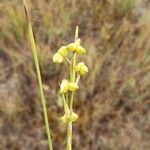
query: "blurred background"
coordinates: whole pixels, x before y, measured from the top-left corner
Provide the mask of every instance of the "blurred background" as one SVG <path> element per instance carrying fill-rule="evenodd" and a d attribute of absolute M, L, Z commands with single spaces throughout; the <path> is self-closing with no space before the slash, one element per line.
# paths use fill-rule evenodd
<path fill-rule="evenodd" d="M 66 64 L 60 65 L 56 65 L 52 63 L 52 57 L 59 47 L 74 41 L 74 34 L 76 25 L 79 25 L 79 36 L 83 45 L 87 51 L 87 55 L 78 59 L 85 61 L 89 68 L 89 73 L 80 81 L 80 90 L 76 95 L 74 106 L 75 111 L 80 117 L 73 127 L 73 150 L 150 150 L 150 39 L 150 0 L 57 0 L 26 0 L 30 11 L 35 37 L 39 50 L 39 56 L 42 76 L 47 105 L 49 120 L 53 138 L 54 150 L 63 150 L 65 147 L 65 142 L 66 130 L 64 125 L 60 123 L 59 118 L 63 114 L 62 101 L 59 94 L 59 82 L 67 76 Z M 43 150 L 48 149 L 44 127 L 37 81 L 36 74 L 31 51 L 27 38 L 27 25 L 23 7 L 22 0 L 0 0 L 0 150 Z"/>

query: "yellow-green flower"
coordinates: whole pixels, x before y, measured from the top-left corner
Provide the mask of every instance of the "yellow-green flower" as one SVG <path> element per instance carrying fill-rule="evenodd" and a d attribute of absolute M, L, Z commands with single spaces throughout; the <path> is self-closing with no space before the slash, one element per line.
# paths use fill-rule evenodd
<path fill-rule="evenodd" d="M 86 51 L 82 46 L 78 46 L 76 50 L 76 53 L 81 54 L 85 54 L 86 52 Z"/>
<path fill-rule="evenodd" d="M 83 75 L 87 73 L 88 71 L 88 67 L 83 63 L 85 62 L 82 62 L 78 63 L 75 67 L 75 71 L 79 73 L 81 75 Z"/>
<path fill-rule="evenodd" d="M 79 88 L 78 84 L 74 82 L 70 82 L 69 85 L 68 89 L 73 92 L 78 89 L 79 89 Z"/>
<path fill-rule="evenodd" d="M 81 68 L 84 64 L 84 62 L 82 62 L 78 63 L 75 67 L 75 71 L 77 72 L 80 72 Z"/>
<path fill-rule="evenodd" d="M 63 62 L 63 58 L 59 53 L 55 53 L 53 57 L 53 62 L 56 63 L 62 63 Z"/>
<path fill-rule="evenodd" d="M 67 55 L 68 53 L 67 47 L 66 46 L 62 46 L 59 50 L 58 48 L 58 53 L 63 57 Z"/>
<path fill-rule="evenodd" d="M 60 93 L 66 93 L 68 91 L 69 85 L 69 81 L 65 79 L 63 79 L 60 86 Z"/>
<path fill-rule="evenodd" d="M 77 48 L 77 44 L 76 43 L 72 43 L 67 45 L 67 50 L 70 51 L 75 52 Z"/>
<path fill-rule="evenodd" d="M 80 45 L 80 40 L 77 41 L 79 42 L 69 44 L 68 46 L 67 44 L 67 50 L 70 51 L 75 52 L 79 54 L 85 54 L 86 52 L 86 50 L 81 46 Z"/>
<path fill-rule="evenodd" d="M 67 81 L 69 80 L 63 79 L 60 86 L 60 93 L 64 93 L 63 94 L 68 92 L 68 90 L 72 91 L 73 92 L 78 89 L 79 89 L 78 85 L 76 84 L 78 83 L 72 82 Z"/>

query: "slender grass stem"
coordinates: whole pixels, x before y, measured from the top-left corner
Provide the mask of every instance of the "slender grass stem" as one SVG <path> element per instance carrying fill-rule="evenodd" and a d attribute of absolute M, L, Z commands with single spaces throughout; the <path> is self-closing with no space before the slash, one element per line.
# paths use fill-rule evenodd
<path fill-rule="evenodd" d="M 33 57 L 36 69 L 36 70 L 38 81 L 40 93 L 42 106 L 42 110 L 44 115 L 45 126 L 48 140 L 49 149 L 52 150 L 53 150 L 52 143 L 51 134 L 49 126 L 48 116 L 46 107 L 46 103 L 44 94 L 42 82 L 40 70 L 38 58 L 37 49 L 34 38 L 33 33 L 32 27 L 31 23 L 30 18 L 27 7 L 26 2 L 27 1 L 23 0 L 25 10 L 26 18 L 27 16 L 28 29 L 28 33 L 29 39 L 31 46 Z"/>

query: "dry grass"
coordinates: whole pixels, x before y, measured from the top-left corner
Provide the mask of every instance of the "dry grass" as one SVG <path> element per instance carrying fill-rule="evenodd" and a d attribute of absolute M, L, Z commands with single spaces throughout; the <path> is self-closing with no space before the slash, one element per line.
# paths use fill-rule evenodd
<path fill-rule="evenodd" d="M 74 0 L 70 1 L 54 0 L 28 0 L 32 15 L 32 19 L 36 38 L 39 48 L 41 66 L 49 114 L 49 119 L 52 123 L 51 127 L 53 132 L 54 149 L 64 149 L 64 143 L 65 129 L 58 119 L 62 113 L 60 108 L 62 104 L 57 90 L 59 85 L 57 83 L 66 73 L 61 71 L 65 68 L 55 67 L 52 63 L 51 59 L 53 53 L 62 45 L 74 41 L 69 37 L 73 37 L 75 26 L 78 24 L 80 28 L 80 35 L 82 43 L 87 50 L 88 57 L 84 58 L 89 67 L 90 73 L 82 80 L 81 91 L 76 97 L 75 107 L 80 117 L 74 127 L 74 149 L 87 150 L 127 150 L 148 150 L 150 146 L 149 136 L 150 116 L 149 107 L 150 109 L 150 95 L 149 91 L 150 87 L 150 30 L 149 26 L 150 20 L 149 2 L 138 0 L 106 0 L 108 1 L 100 0 L 82 0 L 84 1 Z M 43 132 L 43 122 L 39 98 L 37 91 L 37 84 L 35 78 L 35 70 L 32 59 L 26 36 L 26 23 L 22 3 L 18 0 L 11 1 L 7 0 L 0 1 L 0 83 L 0 149 L 5 150 L 9 149 L 14 150 L 27 150 L 39 149 L 37 150 L 47 149 L 46 137 Z"/>

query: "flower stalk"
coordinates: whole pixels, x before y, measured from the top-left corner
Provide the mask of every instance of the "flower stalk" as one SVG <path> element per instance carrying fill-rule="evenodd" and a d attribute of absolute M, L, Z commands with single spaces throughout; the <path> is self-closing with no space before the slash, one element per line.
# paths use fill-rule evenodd
<path fill-rule="evenodd" d="M 61 117 L 61 121 L 64 123 L 66 123 L 67 129 L 66 149 L 67 150 L 72 150 L 72 124 L 77 120 L 78 116 L 73 110 L 73 103 L 74 99 L 75 91 L 79 89 L 78 82 L 79 84 L 80 77 L 88 72 L 88 69 L 86 65 L 82 62 L 81 62 L 76 65 L 77 61 L 77 55 L 85 54 L 86 52 L 84 48 L 80 45 L 80 39 L 78 39 L 78 25 L 76 28 L 75 34 L 75 38 L 74 43 L 71 43 L 66 46 L 62 46 L 54 55 L 53 58 L 54 63 L 62 63 L 64 59 L 65 60 L 68 62 L 69 66 L 69 73 L 70 75 L 68 81 L 67 79 L 63 79 L 60 85 L 60 92 L 62 95 L 63 102 L 64 106 L 64 112 L 65 114 Z M 72 53 L 71 58 L 68 59 L 66 56 L 70 51 Z"/>

